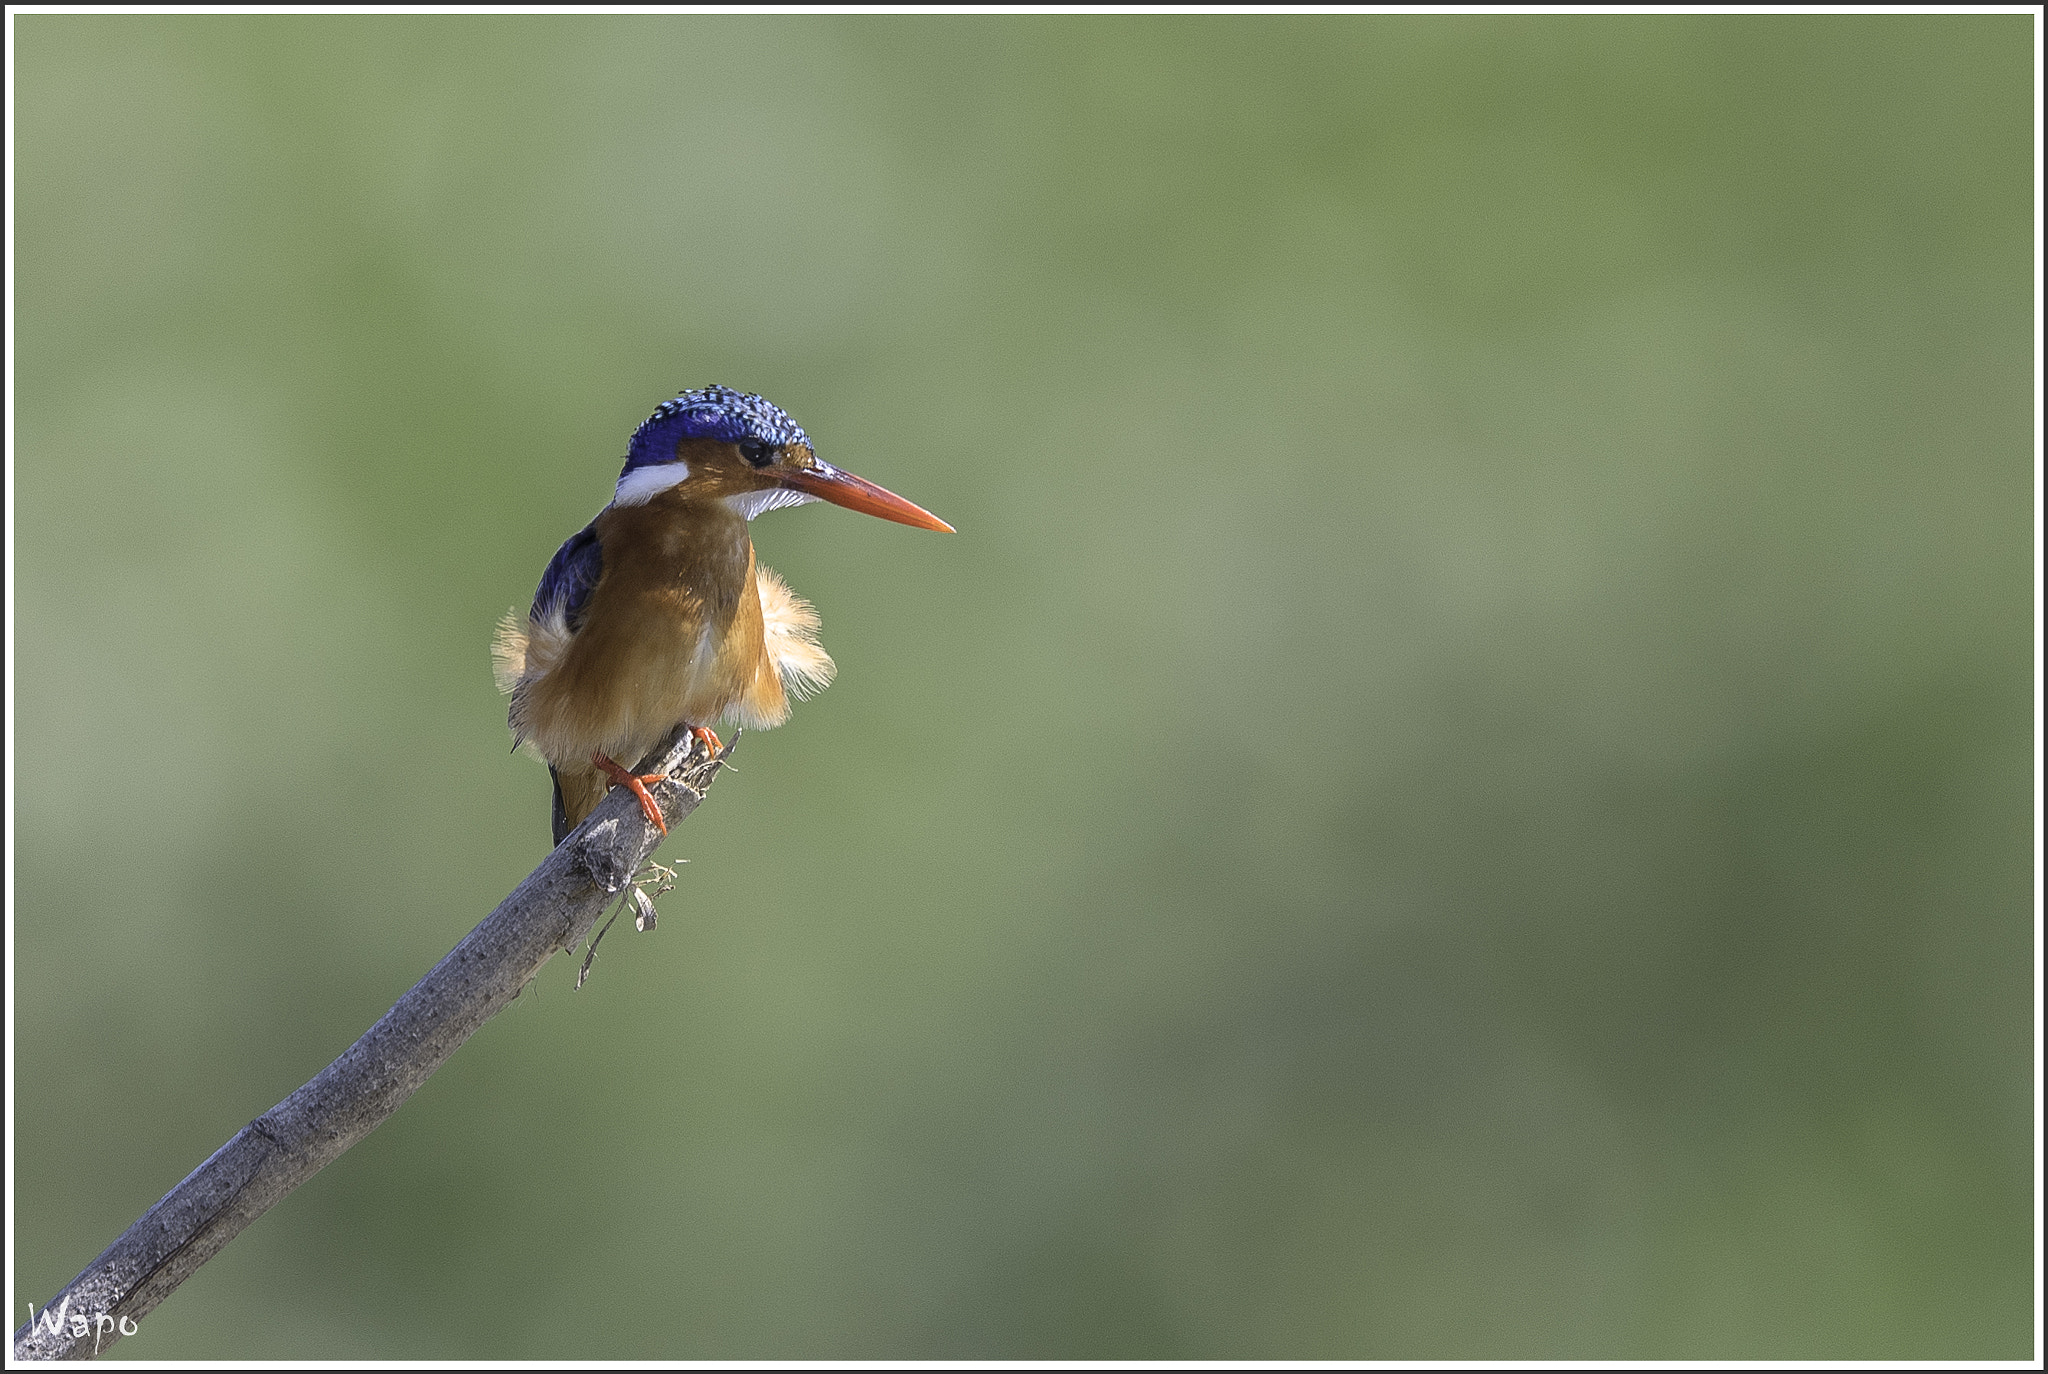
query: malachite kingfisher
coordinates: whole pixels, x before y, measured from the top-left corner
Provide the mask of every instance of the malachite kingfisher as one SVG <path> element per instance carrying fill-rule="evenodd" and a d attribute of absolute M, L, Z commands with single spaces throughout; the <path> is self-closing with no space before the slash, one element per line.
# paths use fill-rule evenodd
<path fill-rule="evenodd" d="M 748 522 L 767 511 L 822 500 L 918 528 L 951 532 L 953 527 L 904 498 L 819 459 L 807 434 L 783 410 L 759 396 L 713 385 L 664 401 L 634 433 L 611 502 L 555 552 L 525 617 L 508 611 L 496 634 L 492 653 L 498 686 L 510 696 L 509 720 L 516 747 L 526 746 L 548 764 L 553 781 L 552 827 L 556 845 L 585 818 L 614 783 L 634 791 L 650 824 L 667 832 L 647 785 L 659 776 L 635 777 L 628 768 L 679 724 L 687 724 L 716 751 L 715 722 L 767 729 L 788 719 L 791 696 L 801 699 L 827 686 L 836 668 L 818 641 L 819 620 L 814 608 L 755 558 Z"/>

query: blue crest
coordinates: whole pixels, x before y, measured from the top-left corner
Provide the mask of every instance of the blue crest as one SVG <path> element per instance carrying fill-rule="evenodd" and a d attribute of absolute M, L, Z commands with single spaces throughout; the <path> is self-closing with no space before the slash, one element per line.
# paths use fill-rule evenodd
<path fill-rule="evenodd" d="M 711 438 L 735 443 L 751 437 L 778 447 L 795 443 L 810 447 L 808 436 L 785 412 L 759 395 L 744 393 L 715 384 L 699 390 L 687 391 L 661 404 L 633 434 L 621 476 L 645 465 L 673 461 L 678 443 L 688 438 Z"/>

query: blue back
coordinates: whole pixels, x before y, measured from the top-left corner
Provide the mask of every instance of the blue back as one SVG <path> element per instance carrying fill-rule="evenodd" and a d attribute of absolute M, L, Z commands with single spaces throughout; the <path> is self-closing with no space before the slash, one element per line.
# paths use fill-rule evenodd
<path fill-rule="evenodd" d="M 554 606 L 561 604 L 568 627 L 573 632 L 580 624 L 582 610 L 601 575 L 603 563 L 602 552 L 593 521 L 561 546 L 548 565 L 539 584 L 530 612 L 530 618 L 544 619 Z"/>

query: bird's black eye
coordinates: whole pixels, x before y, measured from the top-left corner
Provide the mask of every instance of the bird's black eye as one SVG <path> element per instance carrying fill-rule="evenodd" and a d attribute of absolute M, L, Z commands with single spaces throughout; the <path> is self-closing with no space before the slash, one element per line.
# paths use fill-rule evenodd
<path fill-rule="evenodd" d="M 742 455 L 749 464 L 757 468 L 766 467 L 773 459 L 775 447 L 764 441 L 753 437 L 739 441 L 738 446 Z"/>

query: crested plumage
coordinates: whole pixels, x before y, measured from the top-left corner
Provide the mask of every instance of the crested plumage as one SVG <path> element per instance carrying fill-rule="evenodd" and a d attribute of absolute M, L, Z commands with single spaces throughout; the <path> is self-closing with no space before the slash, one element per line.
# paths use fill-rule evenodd
<path fill-rule="evenodd" d="M 787 720 L 791 696 L 801 700 L 828 685 L 835 667 L 817 640 L 818 616 L 774 572 L 756 563 L 747 521 L 771 509 L 821 499 L 925 528 L 951 529 L 913 504 L 817 459 L 807 435 L 783 411 L 757 396 L 713 386 L 666 401 L 635 433 L 611 503 L 555 553 L 523 621 L 514 611 L 501 622 L 493 646 L 494 675 L 511 698 L 509 717 L 515 740 L 548 762 L 555 781 L 554 829 L 557 843 L 595 806 L 613 779 L 633 783 L 652 824 L 660 814 L 641 786 L 616 765 L 634 763 L 680 722 L 703 728 L 721 720 L 763 729 Z"/>
<path fill-rule="evenodd" d="M 735 443 L 751 438 L 763 441 L 774 447 L 795 446 L 811 449 L 809 437 L 787 413 L 762 397 L 717 385 L 682 393 L 661 405 L 637 428 L 629 443 L 626 472 L 649 463 L 666 463 L 673 458 L 676 443 L 687 438 L 706 438 Z"/>

